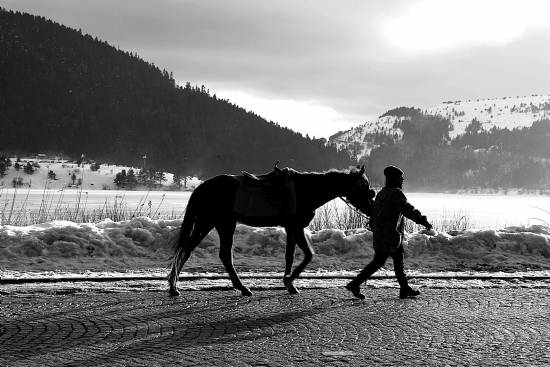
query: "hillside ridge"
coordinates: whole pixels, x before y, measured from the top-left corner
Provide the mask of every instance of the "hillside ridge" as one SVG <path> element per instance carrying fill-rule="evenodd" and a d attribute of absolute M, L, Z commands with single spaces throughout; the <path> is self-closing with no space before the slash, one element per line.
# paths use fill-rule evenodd
<path fill-rule="evenodd" d="M 479 100 L 442 102 L 425 108 L 399 107 L 386 112 L 374 121 L 370 121 L 347 131 L 333 135 L 328 143 L 348 152 L 354 159 L 367 166 L 367 174 L 380 185 L 385 181 L 381 173 L 386 165 L 393 164 L 407 168 L 408 188 L 419 191 L 448 191 L 481 188 L 494 190 L 529 189 L 547 192 L 550 188 L 550 95 L 532 95 Z"/>
<path fill-rule="evenodd" d="M 0 156 L 23 156 L 33 153 L 61 156 L 74 160 L 84 154 L 87 158 L 106 163 L 139 167 L 145 155 L 149 165 L 165 171 L 206 178 L 225 173 L 235 173 L 245 170 L 252 172 L 265 172 L 271 169 L 276 161 L 299 170 L 322 170 L 348 167 L 353 163 L 346 152 L 340 152 L 333 146 L 326 146 L 323 139 L 311 139 L 263 118 L 213 94 L 204 86 L 177 85 L 172 74 L 130 52 L 118 49 L 89 35 L 38 16 L 0 9 L 0 34 L 3 52 L 9 56 L 0 58 L 0 83 L 3 89 L 11 92 L 0 94 L 0 105 L 2 109 L 2 125 L 0 143 Z"/>

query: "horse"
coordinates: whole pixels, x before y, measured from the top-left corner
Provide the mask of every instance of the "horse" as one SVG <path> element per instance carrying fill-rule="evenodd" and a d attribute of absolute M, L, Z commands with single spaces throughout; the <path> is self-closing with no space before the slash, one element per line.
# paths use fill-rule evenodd
<path fill-rule="evenodd" d="M 293 283 L 312 259 L 314 251 L 303 231 L 315 216 L 315 210 L 331 200 L 340 197 L 364 213 L 369 213 L 375 193 L 370 188 L 368 179 L 364 172 L 364 165 L 342 170 L 333 169 L 323 172 L 300 172 L 289 169 L 295 192 L 295 212 L 271 216 L 244 216 L 234 210 L 236 196 L 243 177 L 225 174 L 216 176 L 204 181 L 193 191 L 188 202 L 180 230 L 172 245 L 172 259 L 168 279 L 170 296 L 178 296 L 177 283 L 181 269 L 197 246 L 212 229 L 216 228 L 220 239 L 219 257 L 226 270 L 234 288 L 240 291 L 243 296 L 252 296 L 252 292 L 241 281 L 233 264 L 233 238 L 237 223 L 258 227 L 282 227 L 286 230 L 287 240 L 285 255 L 285 268 L 283 283 L 290 294 L 300 293 Z M 303 261 L 292 271 L 296 244 L 304 253 Z M 267 174 L 252 178 L 265 178 Z"/>

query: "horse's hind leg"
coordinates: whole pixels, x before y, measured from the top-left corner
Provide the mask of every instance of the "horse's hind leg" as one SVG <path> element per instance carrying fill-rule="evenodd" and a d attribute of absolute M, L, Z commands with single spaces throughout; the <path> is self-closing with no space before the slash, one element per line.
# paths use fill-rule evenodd
<path fill-rule="evenodd" d="M 296 245 L 294 238 L 287 232 L 287 242 L 285 254 L 285 269 L 283 281 L 287 289 L 290 294 L 295 294 L 299 293 L 298 289 L 294 285 L 292 281 L 287 282 L 286 280 L 291 276 L 293 262 L 294 260 Z"/>
<path fill-rule="evenodd" d="M 288 287 L 301 273 L 305 269 L 307 265 L 311 260 L 313 256 L 313 249 L 310 244 L 304 233 L 303 228 L 287 228 L 287 234 L 289 234 L 293 237 L 297 244 L 304 253 L 304 258 L 302 262 L 296 267 L 289 277 L 285 276 L 283 280 L 284 284 Z"/>
<path fill-rule="evenodd" d="M 173 296 L 178 296 L 179 294 L 176 283 L 179 278 L 179 275 L 183 267 L 195 249 L 209 232 L 214 228 L 213 224 L 197 220 L 194 228 L 189 239 L 186 247 L 181 249 L 176 255 L 175 264 L 171 272 L 177 272 L 170 275 L 170 282 L 169 294 Z"/>
<path fill-rule="evenodd" d="M 243 285 L 235 269 L 233 262 L 233 254 L 232 252 L 234 232 L 236 227 L 236 221 L 232 221 L 222 224 L 216 224 L 215 227 L 218 232 L 220 239 L 220 248 L 219 257 L 225 268 L 235 289 L 240 290 L 243 296 L 251 296 L 253 295 L 249 288 Z"/>

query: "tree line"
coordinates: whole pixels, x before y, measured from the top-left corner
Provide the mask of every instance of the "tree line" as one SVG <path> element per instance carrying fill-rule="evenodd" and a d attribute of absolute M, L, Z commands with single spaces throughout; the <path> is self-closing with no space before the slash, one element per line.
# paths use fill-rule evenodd
<path fill-rule="evenodd" d="M 419 110 L 400 108 L 399 113 L 413 112 L 397 126 L 404 132 L 401 140 L 389 133 L 379 132 L 375 135 L 368 135 L 382 144 L 372 150 L 369 156 L 362 158 L 361 163 L 366 164 L 366 172 L 374 183 L 380 185 L 384 184 L 383 168 L 391 163 L 405 168 L 407 188 L 417 191 L 438 191 L 476 188 L 494 191 L 514 189 L 539 190 L 546 193 L 550 188 L 550 120 L 544 119 L 534 122 L 532 126 L 512 129 L 494 127 L 487 131 L 483 129 L 481 124 L 475 119 L 467 126 L 465 134 L 449 139 L 449 133 L 453 128 L 451 121 L 441 116 L 424 116 Z"/>

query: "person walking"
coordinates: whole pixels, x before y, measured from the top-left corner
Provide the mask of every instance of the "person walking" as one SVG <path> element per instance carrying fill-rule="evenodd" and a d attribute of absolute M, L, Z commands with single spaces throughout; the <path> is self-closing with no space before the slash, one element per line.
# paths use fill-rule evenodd
<path fill-rule="evenodd" d="M 417 297 L 421 292 L 409 286 L 404 268 L 404 256 L 403 241 L 405 221 L 405 217 L 431 230 L 432 226 L 419 210 L 409 203 L 402 189 L 404 180 L 404 172 L 399 168 L 393 165 L 385 168 L 384 173 L 386 180 L 385 186 L 376 196 L 371 213 L 370 224 L 373 235 L 373 245 L 375 253 L 373 260 L 350 282 L 344 287 L 360 300 L 366 298 L 361 292 L 361 284 L 368 280 L 372 274 L 381 268 L 389 257 L 393 259 L 395 275 L 400 286 L 400 298 Z"/>

